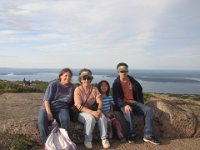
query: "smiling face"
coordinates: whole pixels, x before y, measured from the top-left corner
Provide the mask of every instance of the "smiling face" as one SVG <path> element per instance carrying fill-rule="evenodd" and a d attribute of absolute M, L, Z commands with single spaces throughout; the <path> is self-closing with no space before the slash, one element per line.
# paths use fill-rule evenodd
<path fill-rule="evenodd" d="M 70 72 L 67 72 L 63 73 L 60 77 L 60 81 L 62 85 L 68 85 L 71 81 L 72 76 Z"/>
<path fill-rule="evenodd" d="M 101 94 L 105 94 L 105 96 L 108 90 L 108 86 L 107 83 L 103 82 L 102 83 L 100 88 L 101 90 Z"/>
<path fill-rule="evenodd" d="M 86 87 L 90 86 L 91 82 L 91 80 L 92 80 L 90 76 L 83 76 L 82 78 L 81 76 L 81 81 L 82 85 Z"/>

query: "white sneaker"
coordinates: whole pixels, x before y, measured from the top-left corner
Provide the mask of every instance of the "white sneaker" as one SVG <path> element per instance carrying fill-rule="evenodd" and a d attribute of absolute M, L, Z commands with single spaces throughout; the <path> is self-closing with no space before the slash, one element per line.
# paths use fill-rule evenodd
<path fill-rule="evenodd" d="M 110 148 L 110 144 L 108 140 L 107 139 L 103 139 L 102 141 L 102 145 L 104 149 Z"/>
<path fill-rule="evenodd" d="M 86 149 L 92 149 L 93 148 L 92 143 L 93 142 L 88 141 L 84 141 L 84 146 L 85 144 Z"/>

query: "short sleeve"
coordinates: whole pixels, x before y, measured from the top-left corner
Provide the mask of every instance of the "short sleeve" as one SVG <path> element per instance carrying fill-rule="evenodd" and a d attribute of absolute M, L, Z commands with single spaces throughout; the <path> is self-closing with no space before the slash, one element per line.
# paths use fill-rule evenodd
<path fill-rule="evenodd" d="M 94 94 L 96 99 L 101 98 L 101 95 L 99 91 L 95 86 L 94 88 L 93 91 L 94 89 Z"/>
<path fill-rule="evenodd" d="M 54 87 L 54 84 L 55 86 L 54 82 L 51 82 L 48 86 L 45 92 L 43 99 L 44 102 L 45 100 L 49 101 L 53 98 L 54 90 L 53 91 Z"/>
<path fill-rule="evenodd" d="M 80 87 L 77 87 L 74 92 L 74 102 L 75 106 L 78 104 L 82 104 L 82 96 L 81 92 Z"/>

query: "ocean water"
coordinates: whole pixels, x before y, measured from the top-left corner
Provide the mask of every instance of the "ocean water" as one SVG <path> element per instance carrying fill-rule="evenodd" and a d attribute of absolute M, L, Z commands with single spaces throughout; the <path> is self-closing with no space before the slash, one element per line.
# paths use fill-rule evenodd
<path fill-rule="evenodd" d="M 135 79 L 139 81 L 143 88 L 144 93 L 145 92 L 167 93 L 186 94 L 200 94 L 200 71 L 188 71 L 160 70 L 129 70 L 129 75 L 134 76 Z M 0 68 L 0 79 L 3 80 L 7 80 L 11 81 L 22 80 L 24 79 L 32 81 L 36 80 L 43 81 L 50 81 L 56 79 L 60 70 L 61 69 L 30 69 L 8 68 Z M 106 69 L 91 69 L 93 73 L 94 78 L 92 82 L 93 83 L 97 83 L 102 80 L 107 80 L 111 86 L 114 80 L 117 76 L 117 74 L 116 70 Z M 78 82 L 78 77 L 79 69 L 76 69 L 72 70 L 74 75 L 73 76 L 72 80 L 73 84 Z"/>

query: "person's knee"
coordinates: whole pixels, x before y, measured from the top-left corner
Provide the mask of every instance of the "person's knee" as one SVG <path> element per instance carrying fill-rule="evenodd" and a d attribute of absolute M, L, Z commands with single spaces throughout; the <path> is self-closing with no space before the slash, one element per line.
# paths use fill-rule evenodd
<path fill-rule="evenodd" d="M 95 117 L 91 116 L 88 116 L 86 120 L 86 122 L 90 124 L 94 124 L 95 125 L 96 124 L 96 120 Z"/>
<path fill-rule="evenodd" d="M 41 122 L 38 121 L 37 127 L 39 131 L 40 129 L 40 131 L 45 129 L 45 125 Z"/>
<path fill-rule="evenodd" d="M 44 129 L 47 125 L 48 123 L 48 119 L 40 118 L 38 118 L 37 127 L 40 129 Z"/>
<path fill-rule="evenodd" d="M 103 113 L 102 116 L 98 119 L 106 121 L 107 122 L 108 121 L 105 115 Z"/>
<path fill-rule="evenodd" d="M 64 117 L 61 117 L 59 121 L 61 122 L 59 123 L 65 122 L 69 122 L 70 120 L 70 118 L 66 116 L 62 116 Z"/>
<path fill-rule="evenodd" d="M 67 116 L 65 117 L 60 118 L 59 122 L 61 127 L 67 128 L 69 123 L 70 123 L 70 120 Z"/>
<path fill-rule="evenodd" d="M 147 106 L 145 108 L 145 112 L 148 114 L 152 114 L 153 112 L 151 108 Z"/>
<path fill-rule="evenodd" d="M 99 122 L 102 124 L 108 124 L 108 122 L 107 118 L 103 115 L 99 118 Z"/>

